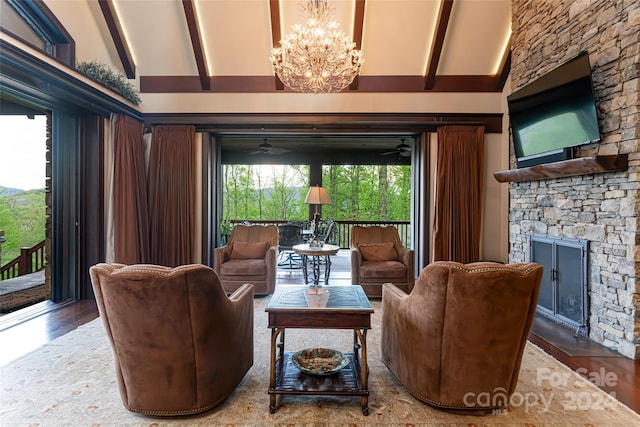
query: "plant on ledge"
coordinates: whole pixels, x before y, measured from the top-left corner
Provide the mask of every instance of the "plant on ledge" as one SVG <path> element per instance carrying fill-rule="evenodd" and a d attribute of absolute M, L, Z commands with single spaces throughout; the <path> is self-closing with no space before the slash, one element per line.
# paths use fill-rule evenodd
<path fill-rule="evenodd" d="M 136 105 L 140 104 L 141 100 L 137 91 L 134 86 L 123 74 L 112 71 L 107 65 L 96 61 L 88 62 L 84 61 L 77 64 L 77 70 L 103 86 L 117 93 L 129 101 Z"/>

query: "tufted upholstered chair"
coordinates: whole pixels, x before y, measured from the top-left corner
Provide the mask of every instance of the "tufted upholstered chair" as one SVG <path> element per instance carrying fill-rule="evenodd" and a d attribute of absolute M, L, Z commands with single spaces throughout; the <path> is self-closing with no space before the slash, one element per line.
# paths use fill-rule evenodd
<path fill-rule="evenodd" d="M 393 285 L 384 285 L 382 301 L 381 352 L 383 362 L 413 396 L 433 406 L 466 412 L 483 412 L 504 408 L 515 390 L 526 341 L 534 318 L 543 268 L 537 263 L 507 264 L 484 262 L 468 264 L 440 261 L 431 264 L 424 268 L 409 295 Z"/>
<path fill-rule="evenodd" d="M 390 226 L 354 226 L 351 231 L 350 243 L 352 284 L 362 286 L 367 296 L 379 299 L 382 295 L 382 283 L 392 283 L 407 292 L 411 292 L 414 282 L 414 251 L 403 246 L 396 227 Z"/>
<path fill-rule="evenodd" d="M 214 249 L 214 269 L 219 276 L 225 290 L 229 293 L 246 283 L 253 283 L 255 295 L 268 295 L 273 293 L 275 289 L 277 266 L 278 242 L 278 228 L 274 225 L 235 225 L 232 230 L 228 243 L 224 246 Z"/>
<path fill-rule="evenodd" d="M 234 390 L 253 364 L 253 285 L 247 284 L 228 297 L 214 271 L 205 265 L 187 265 L 174 268 L 148 265 L 97 264 L 89 269 L 100 316 L 112 347 L 120 396 L 125 407 L 134 412 L 157 416 L 178 416 L 202 412 L 221 404 Z"/>

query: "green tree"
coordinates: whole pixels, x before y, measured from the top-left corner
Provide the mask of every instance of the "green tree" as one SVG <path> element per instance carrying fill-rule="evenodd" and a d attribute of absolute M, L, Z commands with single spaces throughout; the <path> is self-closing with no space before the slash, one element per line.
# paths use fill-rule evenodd
<path fill-rule="evenodd" d="M 305 186 L 308 186 L 308 167 L 297 165 L 298 166 L 281 167 L 277 168 L 273 167 L 271 172 L 272 180 L 268 198 L 266 204 L 267 219 L 296 220 L 302 220 L 307 218 L 303 210 L 304 206 L 299 183 L 303 182 Z"/>
<path fill-rule="evenodd" d="M 38 190 L 24 191 L 5 196 L 0 196 L 0 229 L 5 232 L 5 243 L 2 244 L 2 263 L 3 265 L 19 256 L 20 252 L 20 248 L 33 246 L 45 239 L 46 206 L 45 201 L 45 190 Z"/>
<path fill-rule="evenodd" d="M 323 185 L 328 191 L 332 204 L 322 208 L 323 219 L 356 221 L 361 220 L 377 221 L 396 220 L 408 221 L 410 217 L 411 207 L 410 187 L 411 183 L 411 166 L 381 165 L 324 165 L 323 170 Z M 303 203 L 308 185 L 309 165 L 259 167 L 252 165 L 226 165 L 224 173 L 224 217 L 230 219 L 281 220 L 303 220 L 308 218 L 308 207 Z"/>
<path fill-rule="evenodd" d="M 388 216 L 388 194 L 390 186 L 389 184 L 388 169 L 386 165 L 378 166 L 378 193 L 380 197 L 380 218 L 382 221 L 387 220 Z"/>
<path fill-rule="evenodd" d="M 254 205 L 257 199 L 256 193 L 254 187 L 252 167 L 245 165 L 227 165 L 224 169 L 223 174 L 224 178 L 223 187 L 223 210 L 225 219 L 249 219 L 257 213 Z"/>

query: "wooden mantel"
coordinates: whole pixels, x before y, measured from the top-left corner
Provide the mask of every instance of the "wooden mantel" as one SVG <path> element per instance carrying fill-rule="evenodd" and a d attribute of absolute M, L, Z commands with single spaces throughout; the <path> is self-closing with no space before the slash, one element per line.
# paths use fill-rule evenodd
<path fill-rule="evenodd" d="M 606 155 L 590 157 L 585 157 L 533 166 L 524 168 L 495 172 L 494 177 L 499 182 L 521 182 L 591 174 L 618 171 L 625 171 L 628 167 L 628 154 L 619 154 L 617 155 Z"/>

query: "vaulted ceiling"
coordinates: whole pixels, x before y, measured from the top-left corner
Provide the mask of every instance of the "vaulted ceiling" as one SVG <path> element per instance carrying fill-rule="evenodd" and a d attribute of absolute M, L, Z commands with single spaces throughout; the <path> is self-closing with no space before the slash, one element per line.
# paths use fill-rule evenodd
<path fill-rule="evenodd" d="M 99 0 L 100 8 L 124 69 L 129 78 L 139 77 L 141 93 L 194 92 L 263 92 L 288 90 L 275 76 L 269 59 L 270 51 L 295 23 L 304 23 L 303 0 L 170 0 L 154 1 L 132 0 Z M 365 60 L 360 76 L 348 90 L 360 92 L 500 92 L 503 87 L 510 67 L 510 2 L 506 0 L 338 0 L 332 2 L 335 19 L 363 52 Z"/>

